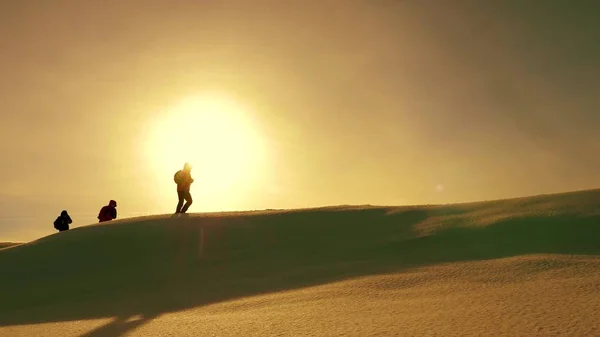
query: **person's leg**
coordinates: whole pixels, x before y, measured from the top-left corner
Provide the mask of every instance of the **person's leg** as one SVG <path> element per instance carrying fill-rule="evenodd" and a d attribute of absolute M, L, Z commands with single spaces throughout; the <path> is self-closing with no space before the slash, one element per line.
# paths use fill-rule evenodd
<path fill-rule="evenodd" d="M 183 213 L 187 212 L 188 208 L 189 208 L 193 201 L 191 195 L 189 191 L 187 191 L 184 196 L 186 202 L 181 211 Z"/>
<path fill-rule="evenodd" d="M 176 213 L 181 213 L 184 200 L 184 192 L 180 191 L 177 191 L 178 197 L 178 205 L 177 203 Z"/>

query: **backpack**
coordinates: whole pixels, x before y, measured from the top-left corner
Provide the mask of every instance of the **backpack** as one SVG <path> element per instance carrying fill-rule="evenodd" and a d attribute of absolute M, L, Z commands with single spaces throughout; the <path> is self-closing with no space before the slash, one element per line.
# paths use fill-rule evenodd
<path fill-rule="evenodd" d="M 110 221 L 116 218 L 116 208 L 107 205 L 102 207 L 97 218 L 101 221 L 99 222 Z"/>
<path fill-rule="evenodd" d="M 181 170 L 179 171 L 177 171 L 174 176 L 174 182 L 179 185 L 181 182 Z"/>
<path fill-rule="evenodd" d="M 54 228 L 57 230 L 61 230 L 63 227 L 63 219 L 60 217 L 58 217 L 54 222 Z"/>

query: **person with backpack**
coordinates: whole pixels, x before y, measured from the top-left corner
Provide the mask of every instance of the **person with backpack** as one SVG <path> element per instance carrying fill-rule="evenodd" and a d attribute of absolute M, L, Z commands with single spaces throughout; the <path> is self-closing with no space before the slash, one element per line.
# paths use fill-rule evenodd
<path fill-rule="evenodd" d="M 102 207 L 100 211 L 98 216 L 99 222 L 111 221 L 112 220 L 117 218 L 117 209 L 116 211 L 117 204 L 115 200 L 110 200 L 109 204 L 107 205 Z"/>
<path fill-rule="evenodd" d="M 69 230 L 69 226 L 72 222 L 72 220 L 66 210 L 63 210 L 60 215 L 54 222 L 54 228 L 60 232 Z"/>
<path fill-rule="evenodd" d="M 191 171 L 192 167 L 189 163 L 185 163 L 184 168 L 176 172 L 174 176 L 174 180 L 177 186 L 178 203 L 176 209 L 176 213 L 186 213 L 193 201 L 190 191 L 191 185 L 194 181 L 191 176 Z"/>

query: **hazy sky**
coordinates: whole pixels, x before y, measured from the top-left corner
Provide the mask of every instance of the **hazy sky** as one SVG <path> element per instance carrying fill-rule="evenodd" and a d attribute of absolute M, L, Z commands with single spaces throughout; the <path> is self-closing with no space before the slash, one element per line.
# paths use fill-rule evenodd
<path fill-rule="evenodd" d="M 91 1 L 0 1 L 0 152 L 0 241 L 28 240 L 54 232 L 52 222 L 62 209 L 69 210 L 77 226 L 93 223 L 100 208 L 112 198 L 118 200 L 120 217 L 173 212 L 177 201 L 172 175 L 182 166 L 181 153 L 190 153 L 195 181 L 192 191 L 195 201 L 190 211 L 290 208 L 341 204 L 409 204 L 462 202 L 600 187 L 600 5 L 595 1 L 479 1 L 443 0 L 235 1 L 199 0 Z M 243 124 L 247 131 L 228 133 L 199 118 L 176 118 L 173 111 L 183 100 L 216 93 L 237 103 L 237 115 L 224 111 L 232 123 Z M 198 134 L 182 149 L 170 138 Z M 221 189 L 215 184 L 236 173 L 239 178 Z M 224 144 L 234 133 L 240 136 L 235 146 Z"/>

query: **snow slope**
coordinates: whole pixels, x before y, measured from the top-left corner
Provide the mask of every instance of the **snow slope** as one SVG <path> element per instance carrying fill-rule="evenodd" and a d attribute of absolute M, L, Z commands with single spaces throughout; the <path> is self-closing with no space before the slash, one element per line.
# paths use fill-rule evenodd
<path fill-rule="evenodd" d="M 281 211 L 151 216 L 92 225 L 0 250 L 0 336 L 399 336 L 517 336 L 600 335 L 600 189 L 577 192 L 465 204 L 400 207 L 336 207 Z"/>

